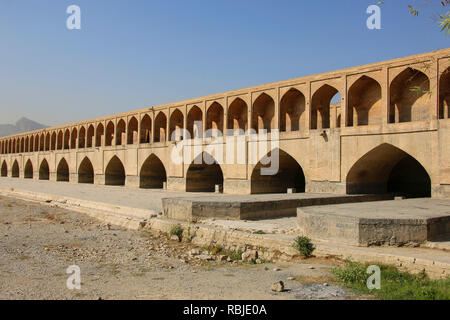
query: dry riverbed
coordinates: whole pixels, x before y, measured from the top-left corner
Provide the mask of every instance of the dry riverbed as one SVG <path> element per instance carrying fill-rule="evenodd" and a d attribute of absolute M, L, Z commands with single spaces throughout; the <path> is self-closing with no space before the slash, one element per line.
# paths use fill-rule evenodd
<path fill-rule="evenodd" d="M 326 259 L 311 259 L 293 262 L 253 264 L 231 261 L 210 256 L 201 248 L 171 240 L 166 235 L 142 231 L 132 231 L 107 225 L 82 214 L 52 206 L 10 198 L 0 197 L 0 299 L 226 299 L 352 299 L 359 298 L 335 284 L 330 268 L 340 262 Z M 69 290 L 66 285 L 67 278 L 66 269 L 72 265 L 80 266 L 81 273 L 81 290 Z M 271 292 L 272 283 L 282 280 L 287 290 L 283 292 Z"/>

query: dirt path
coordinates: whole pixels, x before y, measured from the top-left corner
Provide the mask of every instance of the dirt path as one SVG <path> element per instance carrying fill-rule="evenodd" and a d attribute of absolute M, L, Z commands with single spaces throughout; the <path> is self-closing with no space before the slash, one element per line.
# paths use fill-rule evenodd
<path fill-rule="evenodd" d="M 55 207 L 9 198 L 1 197 L 0 205 L 0 299 L 204 299 L 301 299 L 318 298 L 335 299 L 356 298 L 333 284 L 329 268 L 336 262 L 324 260 L 310 260 L 292 263 L 254 265 L 232 262 L 203 261 L 190 254 L 192 248 L 189 244 L 168 240 L 166 236 L 140 231 L 131 231 L 102 224 L 82 214 Z M 68 290 L 66 284 L 67 278 L 66 269 L 71 265 L 78 265 L 81 271 L 81 290 Z M 280 280 L 284 281 L 288 291 L 277 293 L 270 291 L 272 283 Z M 311 286 L 304 285 L 305 281 L 318 283 Z"/>

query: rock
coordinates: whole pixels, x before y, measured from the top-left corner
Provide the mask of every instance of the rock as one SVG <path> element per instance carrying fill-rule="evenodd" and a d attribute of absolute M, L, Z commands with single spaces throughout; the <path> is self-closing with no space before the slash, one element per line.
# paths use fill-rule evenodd
<path fill-rule="evenodd" d="M 176 235 L 172 235 L 170 238 L 171 241 L 175 241 L 179 242 L 180 240 L 178 236 Z"/>
<path fill-rule="evenodd" d="M 197 249 L 193 249 L 190 251 L 190 255 L 194 256 L 199 255 L 200 255 L 200 251 Z"/>
<path fill-rule="evenodd" d="M 312 266 L 307 267 L 310 269 L 316 269 Z"/>
<path fill-rule="evenodd" d="M 287 280 L 291 281 L 295 280 L 295 277 L 288 277 Z"/>
<path fill-rule="evenodd" d="M 274 268 L 273 271 L 278 272 L 276 271 L 281 271 L 281 269 L 279 268 Z"/>
<path fill-rule="evenodd" d="M 220 255 L 216 256 L 216 261 L 219 262 L 223 261 L 227 261 L 228 257 L 224 255 Z"/>
<path fill-rule="evenodd" d="M 246 250 L 242 255 L 242 261 L 245 262 L 256 262 L 254 261 L 258 258 L 258 254 L 256 250 Z"/>
<path fill-rule="evenodd" d="M 278 281 L 278 282 L 273 283 L 271 289 L 272 291 L 277 292 L 283 292 L 285 288 L 284 287 L 284 283 L 282 281 Z"/>
<path fill-rule="evenodd" d="M 255 263 L 258 264 L 262 264 L 262 260 L 258 258 L 258 259 L 255 260 Z"/>
<path fill-rule="evenodd" d="M 202 254 L 196 257 L 199 259 L 205 261 L 209 261 L 214 260 L 213 256 L 212 256 L 208 254 Z"/>
<path fill-rule="evenodd" d="M 327 283 L 323 283 L 323 286 L 329 286 L 329 284 Z"/>

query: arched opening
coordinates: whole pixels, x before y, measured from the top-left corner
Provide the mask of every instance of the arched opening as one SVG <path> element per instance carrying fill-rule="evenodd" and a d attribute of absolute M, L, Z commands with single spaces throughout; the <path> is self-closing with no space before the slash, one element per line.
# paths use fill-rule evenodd
<path fill-rule="evenodd" d="M 137 144 L 138 142 L 138 122 L 136 118 L 134 117 L 132 117 L 129 122 L 128 125 L 127 140 L 127 144 Z"/>
<path fill-rule="evenodd" d="M 85 148 L 86 131 L 85 127 L 81 127 L 80 130 L 79 134 L 79 138 L 78 147 L 81 148 Z"/>
<path fill-rule="evenodd" d="M 57 169 L 57 181 L 65 182 L 69 182 L 69 167 L 66 160 L 63 158 L 62 158 L 59 163 Z"/>
<path fill-rule="evenodd" d="M 200 108 L 196 106 L 193 106 L 189 111 L 187 117 L 187 131 L 189 132 L 190 138 L 190 139 L 197 138 L 201 138 L 203 129 L 202 127 L 203 125 L 203 114 Z"/>
<path fill-rule="evenodd" d="M 63 132 L 61 131 L 58 132 L 57 143 L 57 150 L 61 150 L 63 147 Z"/>
<path fill-rule="evenodd" d="M 179 141 L 183 139 L 183 135 L 184 121 L 184 117 L 182 113 L 179 109 L 177 109 L 172 112 L 170 116 L 169 127 L 169 135 L 170 141 Z"/>
<path fill-rule="evenodd" d="M 64 142 L 63 147 L 65 150 L 69 149 L 70 145 L 70 130 L 68 129 L 66 129 L 64 135 Z"/>
<path fill-rule="evenodd" d="M 164 184 L 167 180 L 166 171 L 163 164 L 158 157 L 153 154 L 146 159 L 141 168 L 140 175 L 140 188 L 153 189 L 162 189 Z"/>
<path fill-rule="evenodd" d="M 41 134 L 40 139 L 39 147 L 39 151 L 44 151 L 45 149 L 45 135 L 43 134 Z"/>
<path fill-rule="evenodd" d="M 258 132 L 261 130 L 265 130 L 269 133 L 275 125 L 275 119 L 274 114 L 275 116 L 274 100 L 270 96 L 263 92 L 255 101 L 253 105 L 252 118 L 252 128 Z"/>
<path fill-rule="evenodd" d="M 236 98 L 230 105 L 228 109 L 227 129 L 233 130 L 234 134 L 235 135 L 240 133 L 241 134 L 245 133 L 248 129 L 248 108 L 246 103 L 240 98 Z"/>
<path fill-rule="evenodd" d="M 35 152 L 39 151 L 38 149 L 39 141 L 39 137 L 37 134 L 34 138 L 33 149 L 31 149 L 35 151 Z"/>
<path fill-rule="evenodd" d="M 315 92 L 312 98 L 311 119 L 311 129 L 323 129 L 330 128 L 330 107 L 331 103 L 340 103 L 340 99 L 337 101 L 338 99 L 334 97 L 340 92 L 337 89 L 327 84 L 325 84 L 319 89 Z"/>
<path fill-rule="evenodd" d="M 147 114 L 145 114 L 141 121 L 141 132 L 140 143 L 150 143 L 151 141 L 151 119 L 149 115 Z"/>
<path fill-rule="evenodd" d="M 56 132 L 53 132 L 51 136 L 51 151 L 56 150 L 57 142 L 57 136 Z M 61 134 L 61 141 L 62 139 L 62 132 L 60 132 Z"/>
<path fill-rule="evenodd" d="M 440 78 L 439 87 L 439 118 L 442 119 L 446 119 L 450 118 L 450 68 L 449 66 L 442 74 Z"/>
<path fill-rule="evenodd" d="M 288 188 L 292 188 L 299 193 L 305 192 L 305 176 L 302 168 L 294 158 L 282 150 L 276 149 L 270 152 L 257 164 L 253 170 L 251 178 L 251 194 L 278 193 L 286 193 Z M 274 167 L 270 161 L 270 160 L 274 161 L 278 160 L 279 165 L 275 175 L 265 172 L 261 169 L 265 168 Z M 276 152 L 278 152 L 278 156 L 277 158 Z"/>
<path fill-rule="evenodd" d="M 94 143 L 93 138 L 94 140 L 94 126 L 92 125 L 91 124 L 88 128 L 87 132 L 86 145 L 87 148 L 92 148 Z"/>
<path fill-rule="evenodd" d="M 372 78 L 365 76 L 361 76 L 350 88 L 348 94 L 348 126 L 357 126 L 377 124 L 381 124 L 382 122 L 381 89 L 380 84 Z"/>
<path fill-rule="evenodd" d="M 15 178 L 19 178 L 20 173 L 19 170 L 19 165 L 17 161 L 18 160 L 15 160 L 12 167 L 12 177 Z"/>
<path fill-rule="evenodd" d="M 102 146 L 102 142 L 104 134 L 104 127 L 102 123 L 100 123 L 97 125 L 96 134 L 96 144 L 95 142 L 96 147 L 100 147 Z"/>
<path fill-rule="evenodd" d="M 89 184 L 93 184 L 94 182 L 94 169 L 92 164 L 89 158 L 85 157 L 81 163 L 78 170 L 78 183 Z"/>
<path fill-rule="evenodd" d="M 159 112 L 156 118 L 155 119 L 155 127 L 154 138 L 154 142 L 162 142 L 166 141 L 166 135 L 167 119 L 166 115 L 162 112 Z"/>
<path fill-rule="evenodd" d="M 24 152 L 29 152 L 29 137 L 26 137 L 25 142 L 24 148 Z"/>
<path fill-rule="evenodd" d="M 105 185 L 121 186 L 125 185 L 125 170 L 123 165 L 119 158 L 115 155 L 110 161 L 107 166 L 105 172 Z"/>
<path fill-rule="evenodd" d="M 215 192 L 215 186 L 218 185 L 220 189 L 223 189 L 223 183 L 224 179 L 222 170 L 220 166 L 210 154 L 204 152 L 195 158 L 191 165 L 189 166 L 186 177 L 186 192 Z"/>
<path fill-rule="evenodd" d="M 111 122 L 113 121 L 109 121 L 106 128 L 105 139 L 105 146 L 111 146 L 114 138 L 114 124 Z"/>
<path fill-rule="evenodd" d="M 409 122 L 413 121 L 430 120 L 430 107 L 431 103 L 430 88 L 430 82 L 427 76 L 422 72 L 412 68 L 407 68 L 392 81 L 390 88 L 390 108 L 389 119 L 390 123 Z"/>
<path fill-rule="evenodd" d="M 76 149 L 77 145 L 78 131 L 75 127 L 74 129 L 73 127 L 70 140 L 70 148 L 72 149 Z"/>
<path fill-rule="evenodd" d="M 50 133 L 47 133 L 46 137 L 45 138 L 45 149 L 46 151 L 50 151 Z"/>
<path fill-rule="evenodd" d="M 24 171 L 24 178 L 27 179 L 33 179 L 33 168 L 31 160 L 27 160 Z"/>
<path fill-rule="evenodd" d="M 1 169 L 1 175 L 2 177 L 6 177 L 8 176 L 8 172 L 7 165 L 6 161 L 3 161 Z"/>
<path fill-rule="evenodd" d="M 353 165 L 348 174 L 346 180 L 348 194 L 376 194 L 391 193 L 413 198 L 420 197 L 431 197 L 431 180 L 428 174 L 422 165 L 410 155 L 402 150 L 389 144 L 385 143 L 375 148 L 363 156 Z"/>
<path fill-rule="evenodd" d="M 281 100 L 280 105 L 280 131 L 284 132 L 297 131 L 305 127 L 305 109 L 306 103 L 305 96 L 301 92 L 293 88 L 286 92 Z"/>
<path fill-rule="evenodd" d="M 224 121 L 224 112 L 223 108 L 219 103 L 215 102 L 208 108 L 206 115 L 206 137 L 216 137 L 221 136 L 223 135 Z"/>
<path fill-rule="evenodd" d="M 124 143 L 125 143 L 126 135 L 125 137 L 126 128 L 126 124 L 124 120 L 122 119 L 118 122 L 117 126 L 116 141 L 116 145 L 120 146 L 121 145 Z"/>
<path fill-rule="evenodd" d="M 21 138 L 20 151 L 21 153 L 25 152 L 25 141 L 23 137 Z"/>
<path fill-rule="evenodd" d="M 39 170 L 39 180 L 49 180 L 50 176 L 49 166 L 47 161 L 45 158 L 41 163 Z"/>

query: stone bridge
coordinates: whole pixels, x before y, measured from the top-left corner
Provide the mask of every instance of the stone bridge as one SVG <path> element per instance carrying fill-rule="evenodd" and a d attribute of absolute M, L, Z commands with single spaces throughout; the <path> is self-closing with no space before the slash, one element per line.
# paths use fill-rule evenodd
<path fill-rule="evenodd" d="M 450 197 L 450 48 L 429 53 L 242 89 L 134 111 L 0 138 L 1 177 L 8 177 L 124 186 L 134 188 L 163 188 L 186 191 L 215 191 L 218 186 L 226 194 L 285 193 L 289 187 L 299 192 L 322 192 L 342 194 L 375 193 L 391 192 L 412 197 Z M 279 169 L 275 175 L 267 176 L 261 174 L 261 168 L 268 166 L 263 160 L 274 151 L 279 154 Z M 244 161 L 212 163 L 198 160 L 205 154 L 217 159 L 219 154 Z M 173 160 L 174 150 L 181 150 L 184 160 L 180 163 Z M 243 142 L 239 145 L 228 146 L 230 140 L 221 138 L 222 134 Z M 250 150 L 258 150 L 256 158 Z M 262 148 L 263 142 L 268 144 L 267 149 Z"/>

